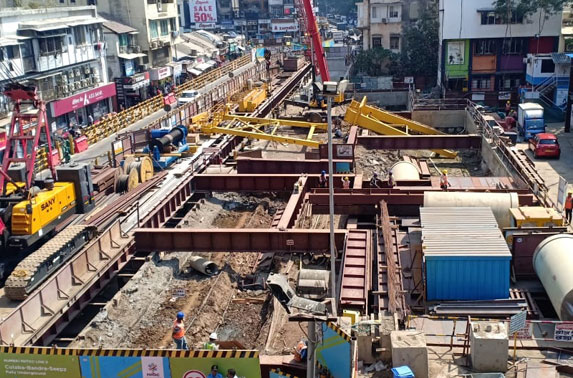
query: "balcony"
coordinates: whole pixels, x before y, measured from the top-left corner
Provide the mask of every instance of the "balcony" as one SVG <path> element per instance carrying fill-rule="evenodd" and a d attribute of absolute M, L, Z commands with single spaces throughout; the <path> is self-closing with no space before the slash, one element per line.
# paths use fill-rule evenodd
<path fill-rule="evenodd" d="M 137 45 L 129 45 L 125 46 L 119 46 L 119 53 L 122 54 L 137 54 L 141 53 L 141 47 Z"/>

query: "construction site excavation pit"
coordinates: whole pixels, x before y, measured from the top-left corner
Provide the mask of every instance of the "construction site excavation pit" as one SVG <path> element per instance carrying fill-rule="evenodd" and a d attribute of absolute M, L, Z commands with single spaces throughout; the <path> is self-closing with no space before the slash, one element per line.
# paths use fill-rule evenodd
<path fill-rule="evenodd" d="M 159 251 L 152 255 L 121 289 L 99 311 L 87 324 L 67 345 L 71 347 L 146 348 L 170 349 L 174 347 L 171 335 L 173 319 L 178 311 L 184 312 L 189 347 L 195 349 L 201 348 L 212 332 L 217 332 L 221 349 L 257 349 L 270 354 L 281 354 L 290 352 L 294 344 L 304 336 L 302 329 L 306 329 L 306 324 L 289 323 L 286 311 L 265 288 L 264 283 L 271 272 L 287 275 L 293 287 L 298 273 L 301 260 L 308 264 L 309 256 L 278 255 L 255 252 L 230 253 L 225 251 L 208 253 L 183 252 L 165 253 Z M 172 227 L 201 229 L 216 228 L 270 228 L 277 211 L 284 209 L 290 193 L 228 193 L 207 194 L 202 198 L 194 197 L 193 204 L 177 223 L 171 222 Z M 216 267 L 214 274 L 206 275 L 193 268 L 192 262 L 199 258 L 213 262 Z M 326 267 L 325 258 L 317 261 Z"/>

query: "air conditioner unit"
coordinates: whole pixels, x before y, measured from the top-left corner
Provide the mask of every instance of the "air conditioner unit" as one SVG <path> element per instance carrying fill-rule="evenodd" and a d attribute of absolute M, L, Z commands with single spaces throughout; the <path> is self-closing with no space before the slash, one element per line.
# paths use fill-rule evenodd
<path fill-rule="evenodd" d="M 88 66 L 87 65 L 84 69 L 84 74 L 90 74 L 91 70 L 92 69 Z"/>
<path fill-rule="evenodd" d="M 69 90 L 68 85 L 63 85 L 61 86 L 60 87 L 60 91 L 65 94 L 69 92 Z"/>
<path fill-rule="evenodd" d="M 74 72 L 74 76 L 77 78 L 81 77 L 81 73 L 79 69 L 75 69 Z"/>
<path fill-rule="evenodd" d="M 152 41 L 151 44 L 150 43 L 152 49 L 156 49 L 158 48 L 158 44 L 157 41 Z"/>
<path fill-rule="evenodd" d="M 387 22 L 388 24 L 388 20 L 386 18 L 382 18 L 382 23 L 386 24 Z"/>
<path fill-rule="evenodd" d="M 157 10 L 158 12 L 162 12 L 162 4 L 161 0 L 158 0 L 157 3 Z"/>
<path fill-rule="evenodd" d="M 134 47 L 135 54 L 136 53 L 141 53 L 141 47 L 138 45 Z"/>
<path fill-rule="evenodd" d="M 139 66 L 139 68 L 141 71 L 145 71 L 149 70 L 149 64 L 143 64 Z"/>
<path fill-rule="evenodd" d="M 74 72 L 75 71 L 71 70 L 68 72 L 68 76 L 69 78 L 73 78 L 74 76 Z"/>
<path fill-rule="evenodd" d="M 81 81 L 82 85 L 82 87 L 86 87 L 91 83 L 86 79 L 85 79 Z"/>
<path fill-rule="evenodd" d="M 65 74 L 64 73 L 61 77 L 62 82 L 67 84 L 68 82 L 68 76 Z"/>
<path fill-rule="evenodd" d="M 70 83 L 72 84 L 68 84 L 67 89 L 68 87 L 68 92 L 73 92 L 75 90 L 75 86 L 74 83 Z"/>

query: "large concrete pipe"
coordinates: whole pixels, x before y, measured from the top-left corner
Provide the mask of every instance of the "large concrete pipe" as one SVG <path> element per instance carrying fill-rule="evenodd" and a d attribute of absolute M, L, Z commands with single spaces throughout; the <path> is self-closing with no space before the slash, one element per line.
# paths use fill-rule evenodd
<path fill-rule="evenodd" d="M 390 170 L 392 174 L 395 181 L 405 181 L 420 180 L 420 173 L 416 165 L 408 161 L 399 161 L 392 166 Z"/>
<path fill-rule="evenodd" d="M 549 297 L 553 306 L 561 321 L 573 321 L 573 275 L 571 267 L 573 267 L 573 235 L 565 234 L 558 234 L 550 237 L 542 241 L 535 250 L 533 257 L 533 263 L 534 269 Z"/>
<path fill-rule="evenodd" d="M 198 256 L 191 256 L 188 261 L 189 261 L 192 268 L 206 275 L 211 276 L 217 274 L 219 270 L 217 265 L 213 262 L 202 257 Z"/>
<path fill-rule="evenodd" d="M 509 209 L 519 207 L 519 198 L 517 193 L 488 193 L 466 192 L 427 192 L 424 193 L 424 207 L 487 207 L 491 208 L 500 228 L 510 227 L 512 223 Z"/>

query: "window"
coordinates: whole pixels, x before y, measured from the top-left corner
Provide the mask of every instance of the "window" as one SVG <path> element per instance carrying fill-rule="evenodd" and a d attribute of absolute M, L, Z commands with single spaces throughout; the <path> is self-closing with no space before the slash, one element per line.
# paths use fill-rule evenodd
<path fill-rule="evenodd" d="M 170 30 L 172 31 L 176 31 L 178 30 L 177 25 L 176 18 L 171 18 L 169 19 L 170 25 Z"/>
<path fill-rule="evenodd" d="M 541 61 L 541 73 L 554 73 L 555 69 L 555 65 L 552 59 L 545 59 Z"/>
<path fill-rule="evenodd" d="M 168 20 L 166 19 L 162 19 L 161 21 L 160 19 L 160 23 L 161 35 L 163 36 L 167 35 L 169 33 Z"/>
<path fill-rule="evenodd" d="M 77 45 L 84 45 L 87 43 L 86 38 L 85 28 L 82 26 L 77 27 L 73 28 L 73 32 L 76 46 Z"/>
<path fill-rule="evenodd" d="M 514 78 L 508 77 L 510 78 L 504 77 L 506 78 L 500 79 L 499 84 L 500 89 L 506 90 L 510 90 L 514 88 L 518 88 L 521 84 L 521 79 L 519 78 Z"/>
<path fill-rule="evenodd" d="M 153 20 L 150 20 L 149 22 L 149 26 L 151 39 L 157 38 L 159 37 L 157 21 Z"/>
<path fill-rule="evenodd" d="M 397 8 L 393 6 L 389 6 L 389 18 L 397 18 L 399 17 L 399 13 Z"/>
<path fill-rule="evenodd" d="M 372 39 L 372 47 L 374 48 L 378 47 L 382 47 L 382 37 L 380 36 L 373 36 Z"/>
<path fill-rule="evenodd" d="M 541 139 L 539 142 L 539 144 L 551 145 L 555 145 L 557 144 L 557 140 L 551 139 Z"/>
<path fill-rule="evenodd" d="M 49 38 L 43 38 L 39 39 L 40 55 L 44 56 L 47 55 L 54 55 L 62 53 L 63 46 L 63 42 L 61 37 L 51 37 Z"/>
<path fill-rule="evenodd" d="M 496 12 L 482 12 L 481 15 L 481 24 L 483 25 L 500 24 L 501 22 L 501 18 L 497 17 L 495 13 Z"/>
<path fill-rule="evenodd" d="M 473 79 L 472 82 L 472 89 L 490 89 L 490 78 L 484 78 L 480 79 Z"/>
<path fill-rule="evenodd" d="M 373 6 L 372 8 L 371 17 L 372 19 L 376 19 L 377 17 L 377 7 Z"/>
<path fill-rule="evenodd" d="M 503 53 L 504 55 L 515 54 L 523 54 L 524 48 L 524 41 L 523 39 L 515 38 L 510 38 L 512 39 L 508 39 L 504 40 L 503 47 Z"/>
<path fill-rule="evenodd" d="M 491 55 L 495 54 L 495 40 L 478 40 L 475 45 L 474 54 L 479 56 L 480 55 Z"/>
<path fill-rule="evenodd" d="M 97 5 L 97 0 L 88 0 L 87 3 L 87 5 Z"/>
<path fill-rule="evenodd" d="M 390 49 L 392 50 L 396 50 L 400 49 L 400 40 L 399 36 L 390 36 Z"/>
<path fill-rule="evenodd" d="M 128 41 L 129 39 L 127 34 L 120 34 L 119 37 L 119 45 L 122 46 L 126 46 L 128 45 Z"/>
<path fill-rule="evenodd" d="M 481 24 L 484 25 L 503 24 L 507 24 L 507 16 L 504 14 L 497 14 L 493 11 L 489 11 L 485 12 L 481 12 Z M 522 12 L 512 11 L 510 16 L 510 20 L 511 24 L 518 24 L 524 22 L 524 16 Z"/>

